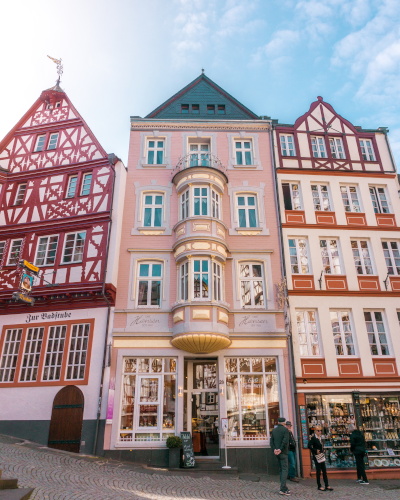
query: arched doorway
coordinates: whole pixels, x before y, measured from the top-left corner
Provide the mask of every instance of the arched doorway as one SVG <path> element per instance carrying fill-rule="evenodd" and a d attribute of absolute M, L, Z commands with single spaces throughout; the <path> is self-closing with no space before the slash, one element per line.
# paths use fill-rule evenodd
<path fill-rule="evenodd" d="M 80 447 L 82 429 L 84 402 L 84 397 L 82 391 L 75 386 L 70 385 L 65 387 L 58 392 L 54 399 L 49 434 L 48 447 L 71 452 L 79 453 Z"/>

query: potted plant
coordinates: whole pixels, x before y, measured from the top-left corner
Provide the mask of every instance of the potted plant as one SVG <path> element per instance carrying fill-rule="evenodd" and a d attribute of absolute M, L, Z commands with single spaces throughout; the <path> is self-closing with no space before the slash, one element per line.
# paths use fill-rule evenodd
<path fill-rule="evenodd" d="M 180 464 L 181 452 L 182 441 L 180 437 L 174 435 L 170 435 L 166 441 L 166 445 L 169 449 L 169 469 L 175 469 L 179 468 Z"/>

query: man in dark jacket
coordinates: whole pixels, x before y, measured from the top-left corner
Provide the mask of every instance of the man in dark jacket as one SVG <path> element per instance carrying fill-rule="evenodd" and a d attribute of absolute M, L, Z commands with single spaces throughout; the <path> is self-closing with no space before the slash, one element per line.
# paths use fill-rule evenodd
<path fill-rule="evenodd" d="M 294 436 L 292 432 L 292 425 L 290 421 L 287 421 L 285 425 L 289 432 L 289 442 L 288 461 L 289 467 L 288 480 L 295 482 L 300 482 L 296 477 L 296 442 Z"/>
<path fill-rule="evenodd" d="M 356 428 L 354 424 L 349 424 L 349 432 L 351 432 L 350 439 L 350 450 L 354 455 L 356 460 L 357 472 L 357 481 L 361 484 L 369 484 L 365 471 L 364 461 L 364 457 L 366 452 L 365 439 L 363 433 Z"/>
<path fill-rule="evenodd" d="M 277 458 L 279 465 L 280 475 L 280 479 L 281 485 L 279 494 L 283 495 L 290 496 L 290 492 L 286 485 L 286 481 L 288 476 L 288 462 L 289 440 L 289 432 L 285 425 L 286 418 L 279 417 L 278 420 L 278 426 L 273 429 L 271 433 L 270 444 L 272 450 L 274 450 L 274 453 Z"/>

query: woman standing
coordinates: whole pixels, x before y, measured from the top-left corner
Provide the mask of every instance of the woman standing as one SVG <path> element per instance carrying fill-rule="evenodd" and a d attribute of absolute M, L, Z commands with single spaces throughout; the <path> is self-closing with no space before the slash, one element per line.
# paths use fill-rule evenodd
<path fill-rule="evenodd" d="M 329 491 L 333 491 L 333 488 L 329 487 L 326 466 L 324 452 L 324 447 L 321 436 L 322 432 L 322 427 L 318 425 L 315 428 L 315 433 L 311 438 L 309 442 L 308 447 L 312 454 L 316 469 L 316 475 L 318 490 L 323 491 L 327 490 Z M 325 484 L 325 488 L 321 486 L 320 476 L 322 471 L 323 479 Z"/>

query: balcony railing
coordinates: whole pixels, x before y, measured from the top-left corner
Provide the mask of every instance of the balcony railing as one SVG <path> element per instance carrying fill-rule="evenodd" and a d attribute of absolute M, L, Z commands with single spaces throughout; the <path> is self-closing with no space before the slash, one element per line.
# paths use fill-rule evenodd
<path fill-rule="evenodd" d="M 218 156 L 208 152 L 194 152 L 182 157 L 180 157 L 178 163 L 172 173 L 172 176 L 174 176 L 179 172 L 186 169 L 194 167 L 206 167 L 213 168 L 221 172 L 227 177 L 227 169 L 222 163 Z"/>

